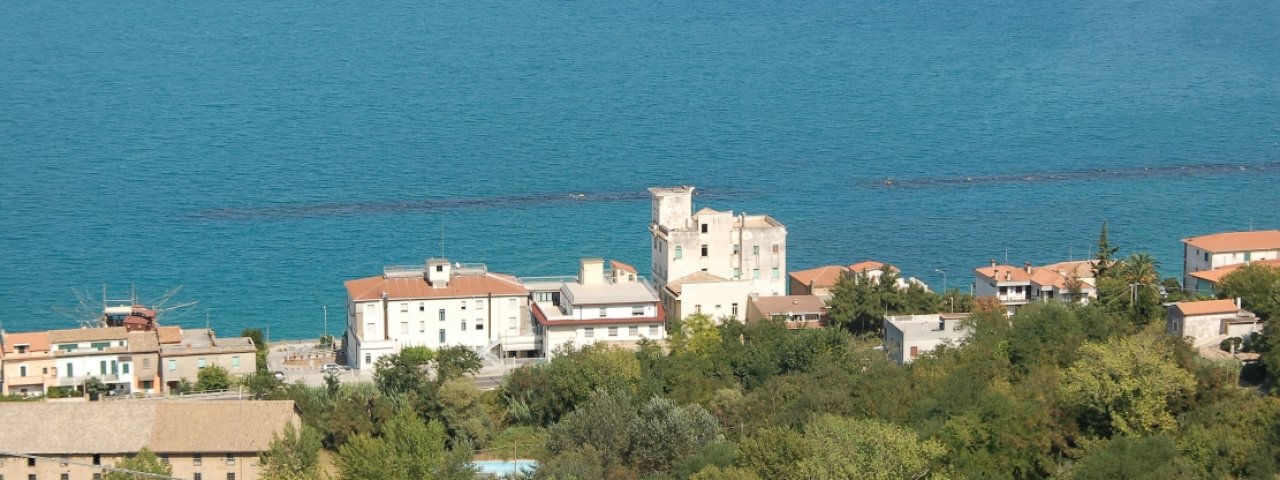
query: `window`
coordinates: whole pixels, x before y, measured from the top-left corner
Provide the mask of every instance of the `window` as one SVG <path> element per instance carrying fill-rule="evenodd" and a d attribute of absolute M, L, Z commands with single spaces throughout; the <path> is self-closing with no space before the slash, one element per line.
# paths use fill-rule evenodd
<path fill-rule="evenodd" d="M 92 478 L 92 480 L 102 480 L 102 478 L 103 478 L 101 473 L 93 473 Z M 0 480 L 4 480 L 1 477 Z"/>
<path fill-rule="evenodd" d="M 656 337 L 659 335 L 658 330 L 658 326 L 654 325 L 650 325 L 648 329 L 650 338 L 651 337 Z"/>
<path fill-rule="evenodd" d="M 145 381 L 141 381 L 141 388 L 144 390 L 149 390 L 153 389 L 153 381 L 149 380 L 143 380 Z"/>
<path fill-rule="evenodd" d="M 594 336 L 594 328 L 592 327 L 585 327 L 583 331 L 585 339 L 586 338 L 593 338 Z"/>
<path fill-rule="evenodd" d="M 778 244 L 773 244 L 772 247 L 772 253 L 777 255 L 780 251 L 780 245 Z"/>
<path fill-rule="evenodd" d="M 110 342 L 95 342 L 91 344 L 91 348 L 100 351 L 110 347 Z"/>
<path fill-rule="evenodd" d="M 755 279 L 759 279 L 760 277 L 760 272 L 758 268 L 753 268 L 752 271 L 752 278 Z"/>
<path fill-rule="evenodd" d="M 599 310 L 598 317 L 603 318 L 607 316 L 607 308 L 605 307 L 601 307 L 597 310 Z"/>
<path fill-rule="evenodd" d="M 445 321 L 446 319 L 446 313 L 445 309 L 439 309 L 438 312 L 438 317 L 439 321 Z"/>
<path fill-rule="evenodd" d="M 95 453 L 92 457 L 92 464 L 95 465 L 101 465 L 101 455 Z"/>
<path fill-rule="evenodd" d="M 739 267 L 734 267 L 733 272 L 733 279 L 739 279 L 741 276 L 741 268 Z"/>
<path fill-rule="evenodd" d="M 27 353 L 28 345 L 16 345 L 17 353 L 22 354 L 23 354 Z"/>
<path fill-rule="evenodd" d="M 27 375 L 27 366 L 23 365 L 19 367 L 19 377 L 26 377 Z"/>
<path fill-rule="evenodd" d="M 735 256 L 736 255 L 740 254 L 740 244 L 735 244 L 734 243 L 732 252 Z"/>
<path fill-rule="evenodd" d="M 1209 262 L 1210 260 L 1210 256 L 1208 252 L 1205 252 L 1204 255 L 1204 260 L 1205 262 Z"/>
<path fill-rule="evenodd" d="M 231 361 L 232 368 L 239 368 L 240 366 L 240 360 L 239 356 L 232 356 Z"/>
<path fill-rule="evenodd" d="M 508 304 L 509 302 L 509 307 L 510 309 L 514 309 L 518 308 L 518 300 L 514 298 L 510 298 Z"/>
<path fill-rule="evenodd" d="M 60 476 L 60 480 L 69 480 L 70 476 L 69 477 L 69 473 L 61 473 Z"/>
<path fill-rule="evenodd" d="M 645 312 L 644 311 L 644 306 L 633 306 L 632 311 L 632 315 L 635 316 L 643 316 Z"/>
<path fill-rule="evenodd" d="M 610 326 L 612 327 L 608 327 L 608 336 L 611 337 L 617 337 L 618 335 L 618 327 L 614 326 Z"/>
<path fill-rule="evenodd" d="M 206 359 L 204 358 L 198 358 L 197 363 L 197 367 L 198 369 L 202 369 L 206 367 Z"/>
<path fill-rule="evenodd" d="M 194 473 L 193 474 L 193 480 L 202 480 L 202 474 L 198 472 Z"/>
<path fill-rule="evenodd" d="M 227 454 L 226 455 L 226 465 L 229 466 L 233 466 L 236 464 L 236 460 L 233 454 L 229 453 Z"/>
<path fill-rule="evenodd" d="M 121 365 L 121 369 L 122 374 L 126 374 L 124 375 L 130 374 L 130 364 L 126 363 L 125 363 Z M 234 357 L 233 360 L 237 360 L 237 365 L 234 366 L 238 366 L 238 357 Z"/>
<path fill-rule="evenodd" d="M 639 335 L 639 326 L 633 325 L 628 327 L 628 336 L 633 337 L 638 337 Z"/>
<path fill-rule="evenodd" d="M 235 473 L 229 472 L 226 477 L 227 479 L 228 480 L 234 480 L 237 478 L 236 477 Z"/>
<path fill-rule="evenodd" d="M 508 330 L 512 332 L 516 331 L 517 329 L 517 322 L 516 317 L 509 317 L 508 320 Z"/>
<path fill-rule="evenodd" d="M 462 300 L 460 306 L 461 304 L 461 310 L 466 310 L 467 308 L 467 302 L 466 300 Z"/>
<path fill-rule="evenodd" d="M 72 344 L 60 344 L 62 345 L 58 345 L 58 349 L 62 351 L 75 351 L 77 346 L 78 345 Z"/>
<path fill-rule="evenodd" d="M 477 318 L 475 321 L 475 330 L 483 330 L 484 326 L 481 318 Z"/>
<path fill-rule="evenodd" d="M 419 328 L 420 332 L 421 333 L 425 333 L 425 320 L 420 320 Z"/>
<path fill-rule="evenodd" d="M 37 475 L 35 474 L 28 474 L 28 480 L 37 480 Z"/>
<path fill-rule="evenodd" d="M 737 303 L 732 303 L 731 306 L 731 316 L 735 318 L 737 318 L 737 317 L 739 313 L 739 304 Z"/>
<path fill-rule="evenodd" d="M 373 322 L 368 322 L 366 326 L 366 332 L 365 330 L 366 335 L 373 335 L 376 330 L 376 324 Z"/>
<path fill-rule="evenodd" d="M 150 360 L 151 359 L 143 357 L 145 358 L 142 358 L 141 363 L 142 368 L 150 368 Z"/>
<path fill-rule="evenodd" d="M 202 466 L 202 454 L 193 454 L 193 465 L 196 466 Z"/>
<path fill-rule="evenodd" d="M 702 312 L 702 308 L 700 304 L 696 304 L 695 307 L 695 313 L 697 314 L 701 314 Z"/>
<path fill-rule="evenodd" d="M 406 334 L 410 333 L 409 324 L 410 323 L 406 321 L 402 321 L 400 324 L 400 333 L 402 334 Z"/>
<path fill-rule="evenodd" d="M 780 278 L 780 268 L 776 267 L 773 267 L 771 273 L 771 278 L 776 280 Z"/>
<path fill-rule="evenodd" d="M 675 247 L 674 254 L 674 258 L 678 260 L 682 258 L 682 246 L 677 246 Z"/>
<path fill-rule="evenodd" d="M 400 310 L 403 314 L 408 312 L 408 305 L 410 305 L 406 302 L 402 302 L 400 305 Z"/>
<path fill-rule="evenodd" d="M 371 363 L 372 363 L 371 357 L 371 353 L 365 353 L 364 358 L 364 364 L 367 365 Z"/>
<path fill-rule="evenodd" d="M 758 255 L 760 250 L 759 245 L 753 245 L 753 253 L 754 255 Z"/>
<path fill-rule="evenodd" d="M 465 331 L 467 330 L 467 322 L 464 318 L 460 323 L 461 327 L 460 330 Z"/>
<path fill-rule="evenodd" d="M 168 370 L 171 371 L 176 371 L 177 366 L 176 364 L 176 360 L 172 359 L 168 359 Z"/>
<path fill-rule="evenodd" d="M 484 308 L 484 301 L 482 300 L 476 300 L 475 305 L 475 309 L 478 310 L 483 310 Z"/>
<path fill-rule="evenodd" d="M 438 334 L 439 339 L 439 343 L 442 344 L 446 343 L 446 330 L 444 329 L 439 329 Z"/>
<path fill-rule="evenodd" d="M 74 377 L 74 367 L 72 363 L 68 362 L 66 365 L 66 377 Z"/>
<path fill-rule="evenodd" d="M 104 376 L 107 372 L 107 363 L 104 359 L 103 361 L 100 361 L 100 374 Z"/>
<path fill-rule="evenodd" d="M 707 257 L 708 255 L 708 245 L 704 244 L 701 247 L 701 256 L 703 257 Z"/>
<path fill-rule="evenodd" d="M 701 233 L 708 233 L 709 229 L 709 224 L 705 223 L 701 223 Z"/>
<path fill-rule="evenodd" d="M 27 466 L 32 467 L 36 466 L 36 459 L 34 458 L 27 458 Z"/>
<path fill-rule="evenodd" d="M 1245 252 L 1244 255 L 1244 261 L 1246 262 L 1250 262 L 1251 260 L 1251 252 Z"/>
<path fill-rule="evenodd" d="M 917 358 L 918 354 L 918 347 L 916 346 L 911 346 L 910 349 L 910 357 L 914 359 L 915 358 Z"/>
<path fill-rule="evenodd" d="M 424 312 L 425 310 L 425 302 L 419 302 L 419 310 L 420 312 Z"/>

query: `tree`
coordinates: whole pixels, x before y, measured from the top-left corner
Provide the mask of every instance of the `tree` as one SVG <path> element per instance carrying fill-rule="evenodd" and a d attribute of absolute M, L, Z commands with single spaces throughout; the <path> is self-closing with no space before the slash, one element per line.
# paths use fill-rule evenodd
<path fill-rule="evenodd" d="M 197 382 L 195 388 L 199 391 L 205 391 L 224 390 L 229 389 L 232 384 L 232 379 L 228 371 L 224 368 L 215 365 L 200 369 L 197 378 Z"/>
<path fill-rule="evenodd" d="M 1109 242 L 1107 224 L 1104 219 L 1099 236 L 1098 247 L 1093 268 L 1094 278 L 1102 278 L 1108 275 L 1110 267 L 1115 263 L 1114 256 L 1118 251 L 1119 247 L 1112 247 Z"/>
<path fill-rule="evenodd" d="M 701 470 L 690 478 L 690 480 L 759 480 L 762 478 L 749 470 L 733 467 L 728 467 L 722 468 L 713 465 Z"/>
<path fill-rule="evenodd" d="M 398 353 L 380 357 L 375 364 L 374 381 L 380 391 L 385 394 L 405 393 L 415 391 L 429 382 L 427 370 L 432 361 L 436 359 L 436 351 L 426 347 L 405 347 Z"/>
<path fill-rule="evenodd" d="M 641 366 L 636 353 L 603 344 L 597 344 L 579 348 L 567 348 L 554 361 L 524 366 L 513 371 L 504 378 L 501 394 L 509 413 L 514 419 L 533 425 L 548 426 L 589 399 L 597 389 L 616 393 L 623 392 L 634 394 L 642 378 Z"/>
<path fill-rule="evenodd" d="M 256 399 L 264 399 L 271 398 L 280 392 L 284 387 L 284 382 L 279 379 L 273 374 L 265 372 L 257 372 L 243 377 L 242 384 L 247 387 Z"/>
<path fill-rule="evenodd" d="M 475 374 L 482 368 L 483 362 L 473 349 L 465 346 L 454 346 L 442 348 L 436 351 L 434 363 L 436 373 L 435 384 L 442 385 L 446 382 L 460 378 L 467 374 Z"/>
<path fill-rule="evenodd" d="M 559 454 L 585 446 L 593 446 L 594 454 L 590 457 L 599 459 L 599 464 L 606 470 L 623 463 L 627 453 L 630 439 L 628 429 L 637 412 L 636 407 L 632 405 L 632 397 L 624 392 L 596 391 L 589 400 L 567 415 L 549 429 L 546 445 L 549 452 Z"/>
<path fill-rule="evenodd" d="M 105 384 L 97 377 L 91 377 L 86 380 L 83 385 L 83 390 L 85 394 L 89 396 L 91 400 L 97 400 L 99 396 L 108 391 L 109 387 Z"/>
<path fill-rule="evenodd" d="M 678 406 L 669 399 L 653 398 L 641 405 L 637 414 L 631 421 L 627 432 L 630 441 L 629 452 L 629 462 L 640 473 L 662 472 L 667 471 L 677 462 L 698 451 L 701 447 L 721 437 L 721 427 L 716 419 L 700 405 L 694 404 Z"/>
<path fill-rule="evenodd" d="M 1147 252 L 1134 252 L 1125 261 L 1112 265 L 1109 275 L 1098 279 L 1099 297 L 1109 310 L 1119 314 L 1125 314 L 1136 326 L 1143 326 L 1164 318 L 1164 313 L 1159 292 L 1158 262 Z"/>
<path fill-rule="evenodd" d="M 445 447 L 446 436 L 443 425 L 438 422 L 424 423 L 410 409 L 402 409 L 382 427 L 382 436 L 375 437 L 365 434 L 358 434 L 339 449 L 336 463 L 340 473 L 340 478 L 346 480 L 411 480 L 425 479 L 460 480 L 474 478 L 474 471 L 469 462 L 470 452 L 461 449 L 450 452 Z"/>
<path fill-rule="evenodd" d="M 805 437 L 811 446 L 811 456 L 799 462 L 789 478 L 858 479 L 888 480 L 929 478 L 936 464 L 946 452 L 942 444 L 933 440 L 919 440 L 916 434 L 909 429 L 879 420 L 858 420 L 823 414 L 805 427 Z"/>
<path fill-rule="evenodd" d="M 292 423 L 288 423 L 280 434 L 273 434 L 268 450 L 260 454 L 263 480 L 320 480 L 318 453 L 321 447 L 320 435 L 313 430 L 305 426 L 298 430 Z"/>
<path fill-rule="evenodd" d="M 1140 435 L 1170 431 L 1176 427 L 1176 420 L 1170 407 L 1172 403 L 1196 394 L 1196 382 L 1192 374 L 1175 364 L 1173 349 L 1162 343 L 1165 339 L 1144 333 L 1104 343 L 1088 343 L 1079 348 L 1079 359 L 1066 371 L 1061 388 L 1061 395 L 1066 404 L 1080 410 L 1086 425 L 1106 437 L 1119 434 Z"/>
<path fill-rule="evenodd" d="M 1217 288 L 1219 295 L 1224 298 L 1240 298 L 1244 307 L 1265 319 L 1269 319 L 1280 314 L 1280 267 L 1272 265 L 1254 263 L 1243 266 L 1223 277 Z"/>
<path fill-rule="evenodd" d="M 136 455 L 122 459 L 114 465 L 115 469 L 137 472 L 141 472 L 162 475 L 171 475 L 172 471 L 170 465 L 163 463 L 150 449 L 143 447 Z M 111 471 L 105 475 L 106 480 L 149 480 L 156 477 L 144 475 L 136 475 L 122 471 Z"/>
<path fill-rule="evenodd" d="M 256 348 L 256 371 L 260 373 L 268 372 L 268 363 L 267 359 L 269 348 L 262 330 L 258 328 L 250 328 L 241 331 L 241 337 L 247 337 L 251 339 Z"/>
<path fill-rule="evenodd" d="M 1148 437 L 1119 437 L 1108 443 L 1105 447 L 1087 455 L 1078 462 L 1066 477 L 1075 480 L 1143 479 L 1160 480 L 1175 478 L 1194 478 L 1180 467 L 1176 448 L 1171 440 L 1164 436 L 1152 436 Z"/>
<path fill-rule="evenodd" d="M 802 435 L 789 428 L 769 427 L 757 431 L 740 442 L 740 457 L 742 465 L 752 470 L 762 478 L 775 479 L 784 478 L 793 471 L 799 463 L 809 455 L 809 446 Z"/>

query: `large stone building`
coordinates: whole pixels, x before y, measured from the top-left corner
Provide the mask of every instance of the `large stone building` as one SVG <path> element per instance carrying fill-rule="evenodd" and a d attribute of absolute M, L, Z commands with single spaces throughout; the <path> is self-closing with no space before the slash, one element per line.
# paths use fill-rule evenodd
<path fill-rule="evenodd" d="M 787 230 L 781 223 L 767 215 L 749 215 L 703 208 L 695 213 L 693 207 L 694 188 L 690 186 L 651 189 L 652 206 L 650 227 L 651 237 L 652 275 L 668 318 L 682 318 L 695 313 L 706 314 L 715 319 L 732 318 L 743 319 L 749 295 L 775 296 L 787 293 L 786 248 Z"/>
<path fill-rule="evenodd" d="M 148 402 L 125 401 L 103 402 L 18 402 L 6 404 L 0 412 L 0 452 L 19 452 L 30 457 L 0 456 L 0 478 L 19 479 L 102 479 L 109 467 L 147 447 L 172 467 L 172 477 L 197 480 L 256 480 L 260 475 L 259 454 L 268 449 L 272 437 L 282 432 L 288 423 L 300 429 L 300 419 L 292 401 L 232 401 Z"/>
<path fill-rule="evenodd" d="M 370 370 L 381 356 L 397 353 L 404 347 L 419 346 L 438 348 L 449 346 L 465 346 L 474 349 L 483 356 L 496 354 L 533 355 L 538 350 L 537 335 L 529 318 L 528 291 L 515 277 L 489 272 L 483 264 L 451 264 L 447 259 L 430 259 L 424 267 L 385 267 L 383 275 L 347 281 L 347 327 L 344 342 L 349 366 L 363 370 Z"/>
<path fill-rule="evenodd" d="M 580 346 L 599 343 L 606 343 L 627 348 L 633 347 L 640 341 L 646 339 L 661 341 L 665 338 L 665 322 L 657 292 L 647 281 L 637 275 L 634 268 L 620 262 L 612 262 L 612 269 L 606 271 L 603 259 L 582 259 L 579 274 L 575 279 L 562 281 L 555 295 L 536 295 L 530 306 L 533 318 L 541 333 L 546 357 L 551 358 L 564 347 L 570 344 Z"/>
<path fill-rule="evenodd" d="M 1184 272 L 1183 287 L 1185 291 L 1208 293 L 1215 279 L 1219 279 L 1230 271 L 1225 271 L 1207 278 L 1203 275 L 1196 275 L 1197 272 L 1206 272 L 1254 262 L 1280 259 L 1280 230 L 1267 230 L 1265 231 L 1235 232 L 1220 233 L 1184 239 Z"/>

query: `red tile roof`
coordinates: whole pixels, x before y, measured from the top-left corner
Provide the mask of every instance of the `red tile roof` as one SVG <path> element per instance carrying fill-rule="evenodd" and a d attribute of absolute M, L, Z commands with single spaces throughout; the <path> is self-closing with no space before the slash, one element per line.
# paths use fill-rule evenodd
<path fill-rule="evenodd" d="M 821 298 L 813 295 L 789 295 L 787 296 L 767 296 L 754 298 L 750 300 L 762 315 L 767 316 L 786 314 L 813 313 L 822 313 L 826 305 Z"/>
<path fill-rule="evenodd" d="M 836 265 L 829 265 L 812 269 L 793 272 L 789 274 L 791 278 L 801 284 L 819 288 L 824 287 L 830 287 L 835 285 L 838 279 L 848 271 L 847 267 Z"/>
<path fill-rule="evenodd" d="M 1189 273 L 1189 275 L 1212 283 L 1218 283 L 1225 277 L 1247 264 L 1236 264 L 1234 265 L 1229 265 L 1210 270 Z M 1263 265 L 1275 268 L 1280 268 L 1280 259 L 1274 259 L 1270 260 L 1265 260 L 1249 262 L 1253 265 Z"/>
<path fill-rule="evenodd" d="M 1024 269 L 1008 265 L 997 265 L 993 266 L 985 267 L 975 269 L 975 272 L 987 278 L 995 280 L 999 282 L 1008 281 L 1030 281 L 1033 276 Z"/>
<path fill-rule="evenodd" d="M 1183 239 L 1183 242 L 1203 250 L 1214 253 L 1223 252 L 1267 250 L 1275 250 L 1280 249 L 1280 230 L 1265 230 L 1267 231 L 1233 232 L 1221 233 Z"/>
<path fill-rule="evenodd" d="M 848 266 L 848 270 L 855 273 L 859 272 L 863 272 L 871 270 L 884 270 L 886 266 L 891 271 L 896 272 L 899 270 L 895 267 L 878 261 L 867 260 L 861 262 L 855 263 Z"/>
<path fill-rule="evenodd" d="M 1234 300 L 1226 299 L 1220 300 L 1201 301 L 1191 302 L 1177 302 L 1174 306 L 1183 316 L 1233 313 L 1241 310 L 1236 305 Z"/>
<path fill-rule="evenodd" d="M 177 326 L 160 326 L 156 329 L 159 341 L 162 344 L 174 344 L 182 342 L 182 335 L 181 328 Z"/>
<path fill-rule="evenodd" d="M 486 273 L 478 275 L 452 275 L 446 287 L 438 288 L 432 286 L 422 276 L 403 278 L 389 278 L 380 276 L 351 280 L 345 283 L 350 298 L 355 301 L 380 300 L 384 292 L 388 295 L 388 299 L 396 300 L 440 298 L 465 298 L 489 295 L 527 295 L 527 290 L 512 277 L 506 275 Z"/>
<path fill-rule="evenodd" d="M 23 333 L 8 333 L 4 335 L 3 342 L 3 352 L 7 354 L 15 353 L 15 346 L 21 344 L 25 344 L 29 346 L 28 351 L 32 352 L 39 351 L 50 351 L 50 345 L 49 337 L 47 332 L 27 332 Z"/>
<path fill-rule="evenodd" d="M 634 274 L 638 274 L 636 268 L 628 264 L 615 260 L 610 260 L 610 264 L 614 270 L 620 270 L 629 272 Z"/>

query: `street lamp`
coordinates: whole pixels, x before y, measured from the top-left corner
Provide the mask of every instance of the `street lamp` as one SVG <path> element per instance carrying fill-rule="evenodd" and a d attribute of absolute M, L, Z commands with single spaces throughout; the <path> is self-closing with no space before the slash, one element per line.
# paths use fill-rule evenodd
<path fill-rule="evenodd" d="M 941 273 L 943 276 L 944 283 L 943 284 L 943 293 L 945 296 L 945 294 L 947 290 L 947 274 L 945 270 L 935 268 L 935 271 Z"/>

